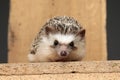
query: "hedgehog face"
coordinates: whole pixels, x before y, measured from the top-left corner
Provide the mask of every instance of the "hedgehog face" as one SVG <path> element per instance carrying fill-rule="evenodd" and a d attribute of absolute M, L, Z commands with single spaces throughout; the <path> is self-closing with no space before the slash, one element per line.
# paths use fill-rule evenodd
<path fill-rule="evenodd" d="M 51 46 L 56 52 L 59 56 L 59 57 L 63 57 L 64 58 L 68 56 L 71 52 L 71 51 L 76 49 L 75 45 L 74 44 L 74 39 L 75 39 L 74 35 L 70 34 L 68 35 L 67 33 L 66 35 L 60 34 L 54 34 L 56 35 L 51 35 L 50 39 L 51 37 L 53 39 L 52 42 Z"/>
<path fill-rule="evenodd" d="M 85 34 L 85 30 L 80 28 L 79 26 L 75 26 L 78 24 L 74 24 L 74 25 L 64 21 L 64 22 L 56 20 L 55 21 L 49 20 L 52 21 L 52 25 L 47 25 L 45 28 L 46 35 L 48 38 L 48 42 L 49 40 L 51 44 L 50 45 L 56 52 L 60 57 L 64 57 L 63 58 L 68 56 L 72 51 L 76 50 L 78 46 L 75 45 L 81 40 L 84 39 Z M 76 23 L 75 21 L 72 22 Z"/>

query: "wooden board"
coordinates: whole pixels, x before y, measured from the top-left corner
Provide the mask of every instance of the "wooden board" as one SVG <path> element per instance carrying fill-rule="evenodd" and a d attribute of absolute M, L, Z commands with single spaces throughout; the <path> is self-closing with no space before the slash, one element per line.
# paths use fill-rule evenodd
<path fill-rule="evenodd" d="M 0 80 L 120 80 L 120 61 L 83 61 L 81 62 L 53 62 L 37 63 L 18 63 L 4 64 L 0 64 Z"/>
<path fill-rule="evenodd" d="M 78 22 L 82 24 L 86 30 L 87 31 L 86 38 L 86 56 L 84 60 L 105 60 L 107 59 L 106 44 L 106 0 L 11 0 L 10 14 L 9 23 L 9 34 L 8 39 L 9 44 L 9 49 L 8 56 L 9 54 L 8 61 L 11 62 L 27 62 L 27 54 L 29 53 L 30 45 L 33 39 L 41 28 L 42 25 L 50 18 L 56 16 L 62 16 L 64 15 L 71 16 L 78 20 Z"/>
<path fill-rule="evenodd" d="M 75 73 L 71 74 L 51 74 L 37 75 L 18 75 L 6 76 L 2 76 L 1 75 L 0 80 L 119 80 L 120 76 L 120 73 L 86 73 L 88 74 L 84 73 L 78 74 L 79 73 Z"/>

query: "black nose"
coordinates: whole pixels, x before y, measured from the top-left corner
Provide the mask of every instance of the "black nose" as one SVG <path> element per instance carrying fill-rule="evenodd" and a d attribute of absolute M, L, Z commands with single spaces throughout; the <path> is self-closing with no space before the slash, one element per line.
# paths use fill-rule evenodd
<path fill-rule="evenodd" d="M 65 51 L 63 51 L 59 54 L 62 56 L 67 56 L 67 52 Z"/>

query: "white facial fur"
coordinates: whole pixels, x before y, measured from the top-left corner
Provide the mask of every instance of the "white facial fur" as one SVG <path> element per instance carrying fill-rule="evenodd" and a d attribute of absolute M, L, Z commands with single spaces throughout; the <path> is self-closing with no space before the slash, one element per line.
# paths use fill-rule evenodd
<path fill-rule="evenodd" d="M 52 35 L 54 34 L 50 34 L 49 37 L 55 39 L 53 40 L 58 40 L 60 43 L 67 44 L 71 42 L 75 39 L 75 35 L 71 34 L 66 34 L 66 35 L 58 33 L 59 34 Z"/>
<path fill-rule="evenodd" d="M 58 33 L 56 34 L 51 34 L 49 35 L 49 39 L 53 42 L 52 43 L 51 45 L 54 45 L 54 41 L 56 40 L 61 44 L 59 45 L 54 48 L 57 53 L 60 57 L 68 57 L 66 56 L 61 56 L 61 52 L 64 51 L 67 53 L 68 56 L 69 54 L 71 50 L 71 49 L 68 48 L 69 42 L 70 44 L 73 40 L 74 42 L 75 36 L 72 34 L 62 34 Z M 52 39 L 53 40 L 51 40 L 51 39 Z"/>

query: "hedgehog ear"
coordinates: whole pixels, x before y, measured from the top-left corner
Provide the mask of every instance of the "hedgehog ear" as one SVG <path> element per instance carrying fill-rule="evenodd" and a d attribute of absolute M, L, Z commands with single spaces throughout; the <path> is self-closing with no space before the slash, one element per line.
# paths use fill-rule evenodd
<path fill-rule="evenodd" d="M 83 29 L 78 33 L 79 36 L 83 38 L 84 36 L 85 38 L 85 33 L 86 31 L 87 30 Z"/>
<path fill-rule="evenodd" d="M 49 33 L 53 33 L 54 29 L 55 28 L 51 27 L 47 26 L 45 29 L 46 34 L 48 35 Z"/>

